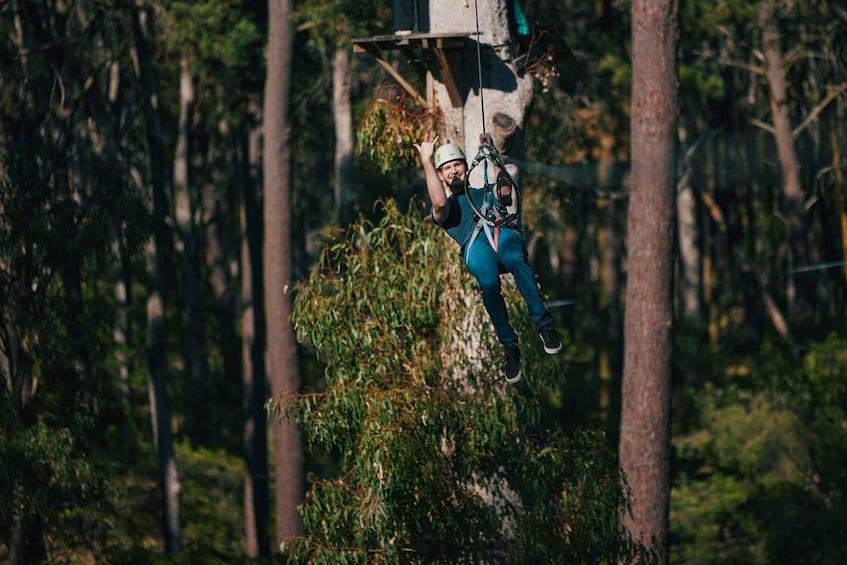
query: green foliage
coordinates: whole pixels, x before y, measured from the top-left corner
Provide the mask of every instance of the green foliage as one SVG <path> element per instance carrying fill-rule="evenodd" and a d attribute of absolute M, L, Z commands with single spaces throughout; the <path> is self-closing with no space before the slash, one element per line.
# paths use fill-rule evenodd
<path fill-rule="evenodd" d="M 183 550 L 180 555 L 165 559 L 161 557 L 163 551 L 161 540 L 149 535 L 159 530 L 161 517 L 160 490 L 156 482 L 155 454 L 151 445 L 147 445 L 139 464 L 121 473 L 117 481 L 119 489 L 108 502 L 116 508 L 116 516 L 111 525 L 109 542 L 102 555 L 109 563 L 214 563 L 250 563 L 243 555 L 243 488 L 245 477 L 245 466 L 242 458 L 222 451 L 197 448 L 183 442 L 175 445 L 176 456 L 180 472 L 180 494 Z"/>
<path fill-rule="evenodd" d="M 768 347 L 760 365 L 741 365 L 727 359 L 723 379 L 709 382 L 704 390 L 697 391 L 698 424 L 693 432 L 675 438 L 681 472 L 673 490 L 671 522 L 675 561 L 778 563 L 783 562 L 842 563 L 847 551 L 838 526 L 847 515 L 847 500 L 845 496 L 847 448 L 847 340 L 832 334 L 826 341 L 810 349 L 800 366 L 792 363 L 783 349 Z"/>
<path fill-rule="evenodd" d="M 23 428 L 11 416 L 15 412 L 4 394 L 0 404 L 3 415 L 3 428 L 0 437 L 0 484 L 4 485 L 4 495 L 0 501 L 0 525 L 4 532 L 12 532 L 14 524 L 27 525 L 39 524 L 49 532 L 64 532 L 59 544 L 65 550 L 92 547 L 102 540 L 109 525 L 104 512 L 107 498 L 113 491 L 104 473 L 97 469 L 95 457 L 81 449 L 70 430 L 40 423 Z"/>
<path fill-rule="evenodd" d="M 232 3 L 224 0 L 207 0 L 203 2 L 174 2 L 169 9 L 171 24 L 167 40 L 167 47 L 174 52 L 186 55 L 196 62 L 206 64 L 206 71 L 225 70 L 235 75 L 249 74 L 259 60 L 263 41 L 262 36 L 254 23 L 240 16 L 239 12 L 232 9 Z"/>
<path fill-rule="evenodd" d="M 190 65 L 192 77 L 200 87 L 196 102 L 198 117 L 206 121 L 209 129 L 214 131 L 222 114 L 234 123 L 241 121 L 246 112 L 246 100 L 261 90 L 265 72 L 263 48 L 265 40 L 253 17 L 226 0 L 205 0 L 201 2 L 174 2 L 168 10 L 167 31 L 164 38 L 166 48 L 174 60 L 185 58 Z"/>
<path fill-rule="evenodd" d="M 110 475 L 102 465 L 107 444 L 98 427 L 105 422 L 123 418 L 114 400 L 113 380 L 105 368 L 111 336 L 108 330 L 112 314 L 106 293 L 95 276 L 112 240 L 103 235 L 124 219 L 130 225 L 122 242 L 127 256 L 134 254 L 146 217 L 128 213 L 138 210 L 136 199 L 115 183 L 107 168 L 95 158 L 80 160 L 76 192 L 55 190 L 50 178 L 68 170 L 53 162 L 43 163 L 40 158 L 54 150 L 43 138 L 31 137 L 7 155 L 0 167 L 9 177 L 0 178 L 0 309 L 3 314 L 0 346 L 4 363 L 0 363 L 2 429 L 0 439 L 2 483 L 10 488 L 0 511 L 4 532 L 12 531 L 12 522 L 19 522 L 32 537 L 24 543 L 37 546 L 41 537 L 62 534 L 50 549 L 56 551 L 89 550 L 102 544 L 108 526 L 108 509 L 105 502 L 110 491 Z M 113 237 L 123 235 L 117 227 Z"/>
<path fill-rule="evenodd" d="M 715 41 L 719 39 L 715 31 L 726 33 L 738 32 L 741 39 L 757 40 L 754 36 L 744 31 L 751 30 L 756 21 L 759 8 L 757 3 L 740 0 L 733 0 L 714 4 L 690 3 L 684 3 L 680 5 L 680 14 L 681 26 L 685 33 L 681 40 L 686 41 L 692 41 L 691 45 L 703 45 L 703 41 Z"/>
<path fill-rule="evenodd" d="M 388 6 L 381 3 L 362 2 L 354 0 L 332 0 L 328 1 L 297 3 L 295 19 L 303 28 L 308 29 L 312 41 L 321 45 L 342 45 L 349 42 L 350 38 L 358 36 L 372 36 L 390 32 L 391 16 Z"/>
<path fill-rule="evenodd" d="M 671 562 L 688 563 L 695 562 L 714 563 L 739 562 L 748 563 L 764 563 L 764 553 L 753 518 L 737 511 L 747 499 L 748 491 L 743 480 L 717 472 L 703 478 L 692 478 L 684 475 L 678 479 L 672 494 L 671 545 Z"/>
<path fill-rule="evenodd" d="M 699 95 L 714 99 L 718 99 L 724 96 L 726 87 L 724 78 L 718 74 L 712 73 L 704 73 L 703 66 L 698 66 L 681 64 L 679 73 L 680 75 L 680 91 Z"/>
<path fill-rule="evenodd" d="M 598 66 L 600 70 L 609 74 L 609 83 L 621 92 L 629 92 L 632 78 L 631 73 L 631 67 L 628 61 L 617 56 L 615 54 L 609 53 L 600 59 Z"/>
<path fill-rule="evenodd" d="M 305 539 L 284 541 L 302 560 L 317 563 L 358 563 L 372 559 L 388 562 L 528 561 L 609 563 L 630 558 L 639 550 L 627 537 L 620 523 L 626 502 L 623 480 L 615 456 L 602 434 L 583 430 L 571 438 L 545 430 L 528 431 L 538 420 L 538 401 L 530 388 L 509 387 L 489 373 L 498 365 L 491 359 L 480 375 L 468 366 L 443 366 L 440 341 L 443 329 L 460 325 L 463 313 L 444 310 L 444 290 L 466 281 L 448 279 L 447 263 L 460 261 L 453 243 L 422 217 L 400 213 L 393 202 L 386 202 L 384 218 L 378 225 L 359 224 L 350 229 L 347 240 L 326 248 L 320 270 L 298 287 L 292 319 L 300 340 L 312 345 L 326 366 L 326 390 L 271 401 L 270 409 L 298 420 L 309 448 L 331 450 L 341 455 L 342 471 L 330 477 L 313 476 L 302 510 L 306 531 Z M 446 333 L 448 339 L 463 339 L 458 330 Z"/>
<path fill-rule="evenodd" d="M 381 89 L 373 103 L 362 118 L 356 133 L 359 152 L 367 155 L 383 172 L 406 166 L 412 167 L 417 163 L 418 154 L 413 144 L 419 142 L 432 132 L 439 131 L 441 122 L 441 111 L 437 108 L 426 108 L 421 106 L 409 95 L 395 86 L 386 84 Z"/>

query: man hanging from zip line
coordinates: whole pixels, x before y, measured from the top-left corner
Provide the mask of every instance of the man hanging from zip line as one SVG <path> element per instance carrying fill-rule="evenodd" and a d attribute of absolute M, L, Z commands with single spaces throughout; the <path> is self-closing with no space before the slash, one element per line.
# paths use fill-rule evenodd
<path fill-rule="evenodd" d="M 518 289 L 525 301 L 546 353 L 551 355 L 561 352 L 563 347 L 560 337 L 554 328 L 552 315 L 544 305 L 536 280 L 534 270 L 528 261 L 525 241 L 513 215 L 510 221 L 507 207 L 512 203 L 512 183 L 508 175 L 496 165 L 494 172 L 495 184 L 477 188 L 470 187 L 467 181 L 469 167 L 463 150 L 457 144 L 447 143 L 435 149 L 438 136 L 433 140 L 414 144 L 420 155 L 431 205 L 431 214 L 434 222 L 446 231 L 460 246 L 461 253 L 469 271 L 478 282 L 484 306 L 494 327 L 497 338 L 504 348 L 503 362 L 506 382 L 517 383 L 522 375 L 522 364 L 517 335 L 509 321 L 506 303 L 501 291 L 500 273 L 511 272 Z M 480 143 L 496 154 L 490 134 L 480 134 Z M 479 212 L 486 216 L 487 222 L 480 220 Z M 446 187 L 450 188 L 451 195 L 447 194 Z M 485 237 L 477 237 L 484 231 Z"/>

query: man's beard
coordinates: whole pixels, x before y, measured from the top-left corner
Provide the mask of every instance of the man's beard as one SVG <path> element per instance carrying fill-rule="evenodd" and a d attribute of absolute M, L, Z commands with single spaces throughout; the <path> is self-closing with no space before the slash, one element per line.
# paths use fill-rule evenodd
<path fill-rule="evenodd" d="M 452 178 L 449 184 L 450 189 L 452 193 L 457 194 L 462 194 L 465 190 L 465 182 L 461 177 L 457 175 L 457 176 Z"/>

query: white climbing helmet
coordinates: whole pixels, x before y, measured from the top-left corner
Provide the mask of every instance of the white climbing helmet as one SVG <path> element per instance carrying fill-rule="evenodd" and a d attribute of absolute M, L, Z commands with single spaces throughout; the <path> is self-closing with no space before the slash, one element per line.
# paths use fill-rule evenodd
<path fill-rule="evenodd" d="M 434 155 L 434 165 L 436 169 L 440 169 L 442 165 L 450 161 L 459 160 L 466 160 L 464 152 L 458 145 L 452 143 L 448 143 L 440 146 L 436 151 Z"/>

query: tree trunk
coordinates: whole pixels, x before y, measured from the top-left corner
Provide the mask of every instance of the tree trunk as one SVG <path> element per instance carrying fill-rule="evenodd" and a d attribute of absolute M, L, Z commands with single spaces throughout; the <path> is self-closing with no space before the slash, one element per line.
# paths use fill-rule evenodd
<path fill-rule="evenodd" d="M 340 227 L 344 229 L 351 223 L 357 210 L 357 198 L 355 192 L 353 160 L 354 137 L 353 120 L 351 104 L 351 66 L 349 49 L 345 47 L 340 47 L 335 50 L 333 61 L 333 72 L 332 76 L 333 90 L 333 112 L 335 128 L 335 202 L 338 212 L 338 219 Z"/>
<path fill-rule="evenodd" d="M 219 188 L 210 182 L 203 188 L 203 223 L 207 226 L 204 237 L 206 261 L 209 271 L 209 283 L 214 296 L 214 307 L 218 324 L 217 347 L 220 352 L 223 374 L 227 392 L 231 383 L 241 384 L 242 374 L 241 341 L 239 333 L 237 292 L 232 286 L 237 275 L 237 260 L 233 257 L 233 253 L 241 253 L 237 243 L 228 243 L 225 231 L 225 210 L 235 210 L 238 200 L 229 193 L 226 202 L 221 201 Z M 233 143 L 229 155 L 230 162 L 234 163 L 233 174 L 240 174 L 239 157 Z M 212 389 L 212 403 L 220 398 L 219 393 Z M 234 187 L 228 187 L 227 191 L 238 192 Z M 217 417 L 216 422 L 221 422 L 221 418 Z M 209 166 L 206 161 L 201 166 Z M 233 137 L 238 138 L 238 132 Z"/>
<path fill-rule="evenodd" d="M 162 497 L 162 514 L 165 551 L 168 555 L 179 553 L 181 549 L 181 533 L 179 519 L 180 510 L 179 499 L 180 483 L 176 462 L 170 425 L 170 411 L 167 390 L 166 342 L 163 299 L 159 287 L 162 283 L 162 276 L 156 267 L 158 251 L 158 245 L 152 242 L 148 246 L 148 273 L 151 283 L 148 293 L 146 310 L 148 327 L 147 339 L 149 380 L 148 387 L 152 426 L 156 449 L 158 481 Z"/>
<path fill-rule="evenodd" d="M 524 126 L 533 90 L 533 79 L 529 73 L 518 77 L 512 62 L 514 55 L 513 49 L 500 47 L 514 45 L 507 19 L 507 0 L 497 0 L 493 2 L 471 2 L 464 5 L 445 0 L 429 0 L 430 33 L 435 34 L 459 30 L 474 31 L 479 23 L 483 82 L 480 88 L 476 49 L 459 53 L 456 59 L 449 59 L 458 83 L 471 84 L 471 89 L 460 107 L 452 107 L 446 85 L 433 75 L 428 76 L 427 101 L 434 106 L 440 104 L 444 114 L 444 130 L 440 132 L 439 143 L 452 142 L 464 147 L 469 162 L 478 152 L 480 133 L 491 133 L 495 144 L 502 154 L 515 159 L 524 158 Z M 444 336 L 441 354 L 445 367 L 461 366 L 481 374 L 492 366 L 491 351 L 496 347 L 493 332 L 485 333 L 481 328 L 491 328 L 491 323 L 478 296 L 456 284 L 443 299 L 445 316 L 454 318 L 457 312 L 462 312 L 461 335 L 477 337 L 458 341 L 454 336 Z M 522 505 L 519 494 L 511 489 L 505 476 L 482 479 L 471 487 L 490 505 L 495 505 L 497 498 L 494 494 L 498 489 L 515 509 Z M 475 187 L 482 184 L 481 165 L 471 174 L 471 182 Z M 505 535 L 512 533 L 508 517 L 503 519 L 501 527 Z M 507 165 L 512 176 L 519 182 L 517 170 L 511 165 Z M 464 378 L 462 371 L 454 371 L 455 378 Z M 445 258 L 443 265 L 456 265 Z M 468 276 L 464 274 L 455 273 L 456 277 Z M 467 382 L 463 385 L 470 388 L 471 384 Z M 490 340 L 481 339 L 486 334 Z"/>
<path fill-rule="evenodd" d="M 195 440 L 200 439 L 202 433 L 209 433 L 208 424 L 213 406 L 209 401 L 208 366 L 201 301 L 201 290 L 199 276 L 199 252 L 195 228 L 193 204 L 190 194 L 190 147 L 191 127 L 195 94 L 193 81 L 188 60 L 184 57 L 180 60 L 179 119 L 174 159 L 173 187 L 174 191 L 177 241 L 182 275 L 182 293 L 184 305 L 184 326 L 188 330 L 183 335 L 183 345 L 189 377 L 188 395 L 191 412 L 188 428 L 189 433 Z"/>
<path fill-rule="evenodd" d="M 681 301 L 681 314 L 685 319 L 698 324 L 702 319 L 702 312 L 701 291 L 702 287 L 701 266 L 701 253 L 697 209 L 697 199 L 691 183 L 692 171 L 692 159 L 697 143 L 695 147 L 688 150 L 685 156 L 685 169 L 684 173 L 677 183 L 676 206 L 679 253 L 679 294 Z"/>
<path fill-rule="evenodd" d="M 783 192 L 783 212 L 787 221 L 793 269 L 810 265 L 808 245 L 806 234 L 807 224 L 804 205 L 804 195 L 800 178 L 798 157 L 794 146 L 785 79 L 785 72 L 780 44 L 780 34 L 777 24 L 774 4 L 773 0 L 761 0 L 759 16 L 762 29 L 767 78 L 770 91 L 770 104 L 779 161 L 782 174 Z M 803 273 L 795 273 L 792 280 L 795 291 L 795 302 L 789 312 L 791 321 L 802 326 L 811 321 L 813 311 L 814 279 Z"/>
<path fill-rule="evenodd" d="M 115 308 L 112 333 L 115 346 L 115 360 L 117 367 L 116 383 L 115 387 L 117 400 L 126 413 L 129 414 L 130 403 L 129 368 L 129 359 L 127 353 L 129 328 L 128 319 L 129 294 L 128 290 L 129 286 L 124 275 L 124 263 L 117 231 L 113 229 L 110 235 L 114 238 L 112 244 L 113 257 L 112 276 L 112 284 Z"/>
<path fill-rule="evenodd" d="M 525 120 L 532 97 L 534 80 L 529 72 L 520 77 L 515 71 L 512 61 L 514 54 L 511 48 L 501 48 L 515 44 L 509 30 L 506 0 L 455 5 L 451 0 L 430 0 L 429 16 L 431 33 L 453 32 L 458 29 L 474 32 L 479 22 L 482 69 L 482 89 L 479 80 L 480 73 L 475 44 L 473 51 L 462 52 L 454 71 L 458 73 L 457 82 L 470 85 L 470 90 L 461 107 L 451 107 L 445 85 L 432 77 L 432 90 L 428 95 L 428 102 L 440 101 L 445 114 L 445 132 L 440 139 L 441 143 L 451 141 L 464 147 L 470 160 L 476 153 L 479 134 L 485 131 L 492 134 L 495 144 L 502 153 L 516 159 L 522 159 L 524 155 L 524 134 Z M 517 174 L 510 168 L 510 173 Z"/>
<path fill-rule="evenodd" d="M 625 518 L 625 524 L 635 539 L 657 551 L 662 564 L 667 562 L 668 524 L 670 485 L 670 429 L 672 329 L 673 213 L 676 170 L 677 71 L 678 5 L 674 0 L 635 0 L 632 5 L 632 169 L 628 232 L 628 276 L 626 293 L 625 344 L 620 451 L 621 464 L 632 491 L 632 510 Z"/>
<path fill-rule="evenodd" d="M 48 561 L 48 555 L 45 540 L 45 526 L 40 516 L 24 513 L 16 515 L 12 518 L 11 530 L 8 543 L 9 551 L 9 564 L 14 565 L 27 565 L 35 563 L 42 563 Z"/>
<path fill-rule="evenodd" d="M 246 162 L 245 169 L 240 176 L 243 180 L 241 221 L 242 225 L 242 321 L 243 382 L 245 394 L 246 419 L 244 429 L 244 444 L 246 457 L 247 475 L 245 482 L 245 525 L 247 554 L 252 557 L 270 555 L 270 547 L 267 529 L 269 514 L 268 448 L 267 417 L 264 410 L 264 403 L 267 397 L 267 381 L 264 354 L 266 344 L 262 249 L 262 209 L 257 193 L 260 180 L 259 175 L 261 160 L 261 131 L 257 128 L 249 133 L 248 148 L 244 151 Z"/>
<path fill-rule="evenodd" d="M 473 85 L 461 107 L 451 107 L 447 87 L 434 76 L 429 77 L 428 103 L 435 105 L 441 103 L 444 114 L 444 130 L 440 132 L 439 143 L 452 142 L 464 147 L 469 161 L 477 154 L 479 134 L 485 132 L 491 133 L 496 146 L 503 154 L 515 159 L 522 159 L 524 155 L 524 126 L 532 95 L 534 79 L 529 74 L 518 76 L 511 61 L 513 54 L 511 49 L 492 48 L 492 46 L 512 45 L 507 18 L 507 0 L 460 6 L 446 0 L 430 0 L 429 7 L 430 32 L 434 34 L 454 31 L 458 29 L 474 31 L 479 21 L 483 83 L 483 90 L 479 88 L 479 70 L 476 50 L 461 53 L 458 59 L 450 59 L 457 82 Z M 490 325 L 483 308 L 463 310 L 470 316 L 481 318 L 466 322 L 466 327 L 481 327 Z M 483 360 L 488 356 L 477 351 L 465 351 L 460 357 Z M 481 164 L 472 175 L 472 185 L 481 186 Z M 469 343 L 444 344 L 448 350 L 454 345 L 467 348 Z M 453 298 L 458 303 L 467 302 L 463 296 Z M 452 352 L 445 351 L 446 358 L 455 358 Z M 456 292 L 463 292 L 457 285 Z M 514 177 L 516 173 L 509 165 Z"/>
<path fill-rule="evenodd" d="M 2 383 L 9 391 L 11 403 L 15 406 L 14 412 L 18 418 L 25 412 L 37 389 L 38 381 L 33 376 L 33 360 L 27 351 L 23 340 L 20 335 L 15 310 L 4 304 L 2 314 L 2 344 L 0 344 L 0 373 L 7 379 Z M 4 536 L 6 536 L 9 555 L 9 564 L 20 565 L 45 561 L 47 556 L 44 525 L 40 517 L 32 513 L 24 504 L 5 526 Z M 33 288 L 31 278 L 24 275 L 24 279 L 14 286 L 22 293 L 29 296 L 29 289 Z M 22 484 L 6 485 L 7 492 L 11 494 L 23 492 Z M 2 257 L 0 265 L 6 265 L 6 258 Z M 21 297 L 17 298 L 23 302 L 28 299 Z M 30 268 L 22 272 L 31 272 Z"/>
<path fill-rule="evenodd" d="M 153 240 L 147 244 L 147 262 L 149 285 L 147 303 L 147 351 L 149 374 L 148 388 L 150 399 L 152 424 L 157 454 L 158 481 L 162 497 L 162 513 L 164 545 L 167 554 L 175 554 L 181 550 L 181 542 L 179 494 L 180 487 L 170 426 L 171 417 L 167 394 L 167 357 L 165 333 L 164 308 L 166 285 L 164 281 L 168 254 L 168 235 L 166 219 L 168 215 L 163 133 L 157 109 L 158 88 L 149 54 L 148 39 L 149 15 L 138 0 L 133 16 L 133 30 L 138 61 L 139 77 L 143 90 L 142 107 L 145 118 L 149 159 L 149 176 L 150 196 L 153 203 Z"/>
<path fill-rule="evenodd" d="M 267 70 L 263 113 L 264 229 L 264 275 L 267 333 L 267 367 L 273 396 L 280 397 L 296 393 L 299 387 L 297 349 L 290 317 L 292 306 L 289 292 L 292 284 L 292 260 L 290 172 L 290 129 L 288 114 L 290 94 L 294 29 L 291 19 L 294 0 L 269 0 Z M 297 510 L 303 494 L 303 457 L 299 431 L 293 421 L 284 418 L 273 430 L 274 443 L 276 508 L 276 534 L 279 541 L 302 534 L 302 522 Z"/>

